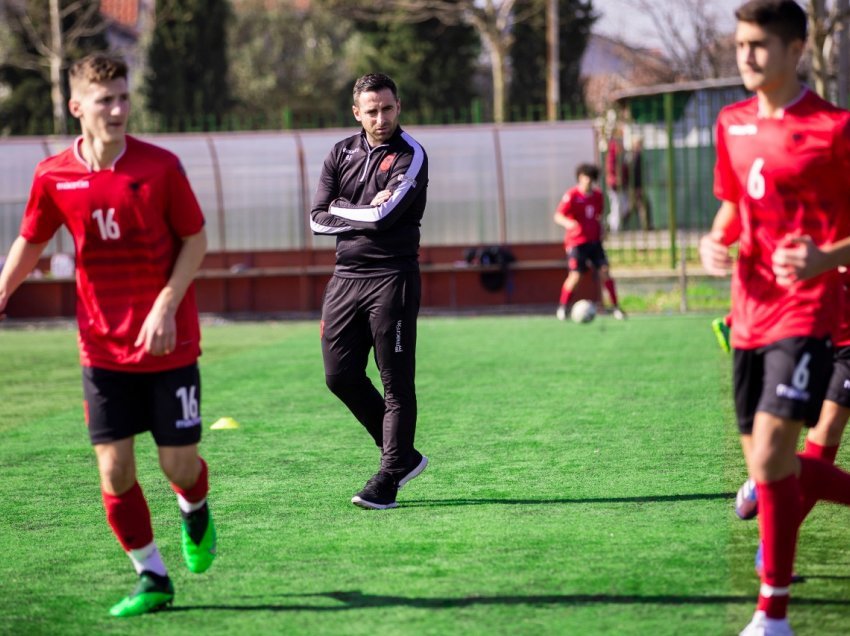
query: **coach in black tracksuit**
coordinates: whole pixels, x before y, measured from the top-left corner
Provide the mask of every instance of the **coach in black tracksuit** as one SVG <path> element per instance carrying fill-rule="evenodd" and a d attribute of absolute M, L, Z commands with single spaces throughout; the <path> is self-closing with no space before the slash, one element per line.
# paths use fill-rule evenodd
<path fill-rule="evenodd" d="M 327 387 L 346 404 L 382 450 L 380 470 L 351 501 L 364 508 L 381 509 L 396 507 L 396 490 L 423 471 L 429 460 L 413 448 L 416 422 L 415 365 L 416 323 L 420 300 L 420 280 L 418 258 L 420 223 L 425 209 L 428 178 L 427 156 L 420 144 L 398 126 L 400 106 L 394 81 L 382 74 L 369 74 L 358 79 L 354 86 L 353 116 L 364 126 L 362 131 L 337 143 L 325 160 L 311 213 L 312 232 L 337 236 L 335 272 L 326 289 L 322 309 L 322 347 Z M 365 374 L 368 358 L 372 346 L 384 389 L 383 397 Z"/>

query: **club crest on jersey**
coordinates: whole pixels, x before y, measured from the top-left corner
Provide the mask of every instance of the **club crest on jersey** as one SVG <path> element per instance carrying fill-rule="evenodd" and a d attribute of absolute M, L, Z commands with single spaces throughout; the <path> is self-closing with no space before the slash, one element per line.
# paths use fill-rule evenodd
<path fill-rule="evenodd" d="M 728 131 L 731 136 L 749 136 L 756 135 L 758 131 L 757 125 L 750 123 L 749 124 L 731 125 L 729 126 Z"/>
<path fill-rule="evenodd" d="M 78 180 L 80 181 L 66 182 L 57 182 L 56 185 L 57 190 L 62 191 L 69 190 L 73 190 L 88 189 L 90 185 L 89 181 L 85 180 Z"/>
<path fill-rule="evenodd" d="M 396 157 L 396 154 L 392 153 L 385 156 L 381 162 L 379 169 L 380 172 L 386 172 L 390 170 L 392 164 Z"/>

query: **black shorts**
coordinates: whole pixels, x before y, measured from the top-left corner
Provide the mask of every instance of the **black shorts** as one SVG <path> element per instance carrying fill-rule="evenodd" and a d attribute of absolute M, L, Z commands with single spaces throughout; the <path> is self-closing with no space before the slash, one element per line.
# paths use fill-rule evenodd
<path fill-rule="evenodd" d="M 201 436 L 201 421 L 200 412 L 201 392 L 199 371 L 196 363 L 188 366 L 166 371 L 147 373 L 128 373 L 92 367 L 83 367 L 83 384 L 86 421 L 92 445 L 124 439 L 146 431 L 151 431 L 157 446 L 184 446 L 197 443 Z"/>
<path fill-rule="evenodd" d="M 832 373 L 825 399 L 836 403 L 845 408 L 850 408 L 850 346 L 845 346 L 835 351 Z"/>
<path fill-rule="evenodd" d="M 607 256 L 600 241 L 592 241 L 570 248 L 567 255 L 568 261 L 568 266 L 571 271 L 585 272 L 591 267 L 598 269 L 604 266 L 608 266 Z"/>
<path fill-rule="evenodd" d="M 806 426 L 813 426 L 817 422 L 832 370 L 833 347 L 829 339 L 795 337 L 781 340 L 761 348 L 749 350 L 735 349 L 734 354 L 734 386 L 735 404 L 739 430 L 743 434 L 751 434 L 756 412 L 762 411 L 778 417 L 793 420 L 802 420 Z"/>
<path fill-rule="evenodd" d="M 332 277 L 325 290 L 322 309 L 321 336 L 325 375 L 335 375 L 352 370 L 366 369 L 370 350 L 374 347 L 374 357 L 385 385 L 403 378 L 412 386 L 414 376 L 417 323 L 421 294 L 420 274 L 417 270 L 372 277 L 354 278 Z"/>

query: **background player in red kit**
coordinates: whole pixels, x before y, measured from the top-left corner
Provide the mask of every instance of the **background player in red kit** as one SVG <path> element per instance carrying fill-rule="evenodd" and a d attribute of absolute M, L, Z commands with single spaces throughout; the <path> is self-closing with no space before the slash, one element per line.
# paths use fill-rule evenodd
<path fill-rule="evenodd" d="M 565 192 L 557 208 L 553 218 L 555 223 L 565 228 L 564 246 L 567 253 L 568 263 L 570 271 L 563 284 L 556 316 L 561 320 L 565 320 L 573 300 L 572 296 L 581 276 L 591 266 L 597 270 L 602 285 L 606 288 L 612 303 L 614 316 L 618 319 L 622 319 L 626 316 L 619 306 L 614 280 L 610 277 L 608 260 L 602 245 L 602 232 L 603 194 L 595 185 L 599 175 L 599 169 L 594 164 L 580 164 L 576 170 L 577 184 Z"/>
<path fill-rule="evenodd" d="M 14 242 L 0 277 L 0 309 L 33 268 L 53 234 L 63 225 L 72 233 L 76 248 L 77 312 L 87 425 L 98 463 L 106 519 L 140 575 L 135 591 L 109 610 L 113 616 L 132 616 L 157 609 L 173 601 L 173 587 L 154 541 L 149 510 L 135 473 L 134 435 L 150 430 L 158 447 L 160 465 L 177 496 L 182 516 L 183 554 L 191 572 L 205 572 L 215 556 L 215 530 L 206 501 L 208 487 L 207 466 L 196 450 L 200 435 L 199 326 L 192 281 L 206 250 L 204 217 L 177 158 L 169 152 L 125 135 L 129 106 L 126 65 L 120 60 L 96 53 L 75 63 L 70 70 L 70 113 L 80 121 L 82 135 L 67 150 L 38 164 L 18 239 Z"/>
<path fill-rule="evenodd" d="M 764 567 L 756 613 L 742 634 L 792 634 L 786 617 L 795 548 L 804 498 L 834 500 L 850 505 L 850 476 L 823 460 L 795 454 L 801 427 L 817 422 L 832 367 L 832 336 L 841 310 L 841 283 L 837 270 L 825 268 L 806 280 L 775 275 L 775 254 L 792 246 L 805 234 L 813 245 L 828 246 L 847 236 L 850 229 L 850 188 L 845 177 L 850 166 L 850 114 L 827 103 L 797 81 L 796 69 L 806 41 L 806 14 L 794 0 L 750 0 L 736 11 L 737 62 L 745 87 L 756 92 L 756 97 L 724 108 L 718 117 L 715 194 L 722 202 L 709 234 L 702 238 L 700 248 L 703 264 L 710 273 L 724 274 L 732 264 L 727 246 L 739 241 L 739 253 L 732 281 L 732 330 L 735 406 L 744 454 L 758 494 L 760 535 L 764 551 Z"/>

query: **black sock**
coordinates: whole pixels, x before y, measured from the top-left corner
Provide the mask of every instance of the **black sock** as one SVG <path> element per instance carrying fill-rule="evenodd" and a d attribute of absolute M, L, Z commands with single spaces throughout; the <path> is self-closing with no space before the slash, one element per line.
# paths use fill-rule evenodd
<path fill-rule="evenodd" d="M 196 544 L 200 544 L 208 527 L 209 515 L 208 506 L 205 502 L 202 507 L 190 513 L 186 513 L 181 511 L 181 515 L 187 527 L 188 533 L 192 541 Z"/>

